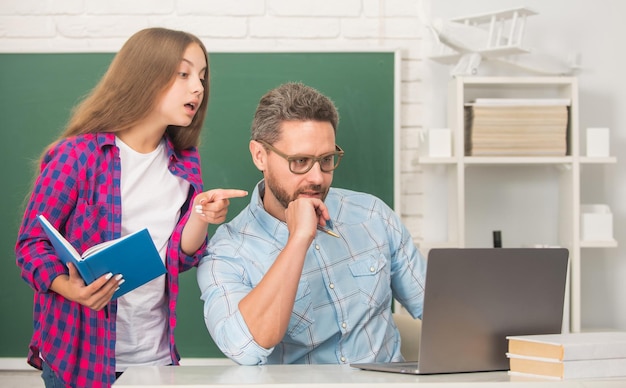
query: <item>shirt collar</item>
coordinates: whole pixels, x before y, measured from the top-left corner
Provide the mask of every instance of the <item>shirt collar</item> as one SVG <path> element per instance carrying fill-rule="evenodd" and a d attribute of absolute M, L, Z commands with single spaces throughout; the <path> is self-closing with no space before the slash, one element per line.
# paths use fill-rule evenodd
<path fill-rule="evenodd" d="M 115 133 L 111 132 L 98 132 L 96 136 L 97 136 L 97 143 L 101 148 L 105 146 L 111 145 L 115 145 L 115 137 L 116 137 Z"/>
<path fill-rule="evenodd" d="M 277 219 L 266 211 L 263 204 L 263 198 L 265 194 L 266 185 L 264 180 L 261 180 L 257 185 L 254 190 L 251 197 L 250 210 L 254 218 L 257 219 L 261 227 L 269 233 L 275 236 L 277 240 L 287 239 L 289 233 L 286 223 Z"/>
<path fill-rule="evenodd" d="M 173 162 L 178 162 L 179 158 L 178 154 L 175 151 L 175 149 L 171 139 L 170 138 L 166 133 L 164 136 L 166 141 L 166 145 L 168 160 L 172 161 Z"/>
<path fill-rule="evenodd" d="M 114 132 L 97 132 L 97 142 L 100 148 L 111 145 L 115 146 L 115 140 L 116 136 Z M 166 134 L 164 135 L 166 142 L 167 156 L 169 161 L 176 162 L 179 160 L 179 157 L 175 151 L 174 146 L 169 136 Z"/>

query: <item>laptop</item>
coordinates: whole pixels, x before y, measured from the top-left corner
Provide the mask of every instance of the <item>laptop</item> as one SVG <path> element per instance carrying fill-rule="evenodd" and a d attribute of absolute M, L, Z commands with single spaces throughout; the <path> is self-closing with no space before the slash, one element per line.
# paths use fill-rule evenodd
<path fill-rule="evenodd" d="M 564 248 L 432 248 L 428 255 L 423 314 L 418 362 L 354 363 L 350 365 L 359 369 L 412 374 L 429 374 L 509 370 L 509 363 L 506 355 L 508 344 L 505 336 L 561 333 L 568 264 L 568 250 Z"/>

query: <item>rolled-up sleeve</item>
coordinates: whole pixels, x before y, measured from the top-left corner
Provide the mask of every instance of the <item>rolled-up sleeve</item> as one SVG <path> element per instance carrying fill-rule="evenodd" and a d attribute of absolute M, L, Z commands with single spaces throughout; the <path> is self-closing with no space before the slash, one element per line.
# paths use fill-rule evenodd
<path fill-rule="evenodd" d="M 205 323 L 210 334 L 218 348 L 229 358 L 242 365 L 259 365 L 267 363 L 267 357 L 272 353 L 273 348 L 269 349 L 263 348 L 255 342 L 239 310 L 239 302 L 251 291 L 252 287 L 246 284 L 244 268 L 238 265 L 235 259 L 212 256 L 210 249 L 208 254 L 200 261 L 197 272 L 197 278 L 201 293 L 201 298 L 204 302 L 203 309 Z"/>
<path fill-rule="evenodd" d="M 388 229 L 389 238 L 392 242 L 391 262 L 392 260 L 391 282 L 394 298 L 400 302 L 414 318 L 422 318 L 425 283 L 426 265 L 426 260 L 414 244 L 408 230 L 394 213 L 389 213 L 388 221 L 389 223 Z"/>

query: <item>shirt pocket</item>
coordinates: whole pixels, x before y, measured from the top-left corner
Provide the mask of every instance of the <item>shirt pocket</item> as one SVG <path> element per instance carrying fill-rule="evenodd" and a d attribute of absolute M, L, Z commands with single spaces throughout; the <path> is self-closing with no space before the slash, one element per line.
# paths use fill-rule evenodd
<path fill-rule="evenodd" d="M 287 331 L 288 336 L 295 336 L 312 325 L 314 321 L 312 314 L 312 303 L 311 290 L 307 280 L 300 280 L 294 303 L 294 306 Z"/>
<path fill-rule="evenodd" d="M 360 257 L 354 262 L 350 264 L 350 271 L 361 295 L 361 300 L 368 305 L 378 307 L 383 306 L 387 306 L 391 303 L 392 293 L 390 285 L 390 267 L 388 261 L 384 255 L 369 255 L 368 256 Z"/>

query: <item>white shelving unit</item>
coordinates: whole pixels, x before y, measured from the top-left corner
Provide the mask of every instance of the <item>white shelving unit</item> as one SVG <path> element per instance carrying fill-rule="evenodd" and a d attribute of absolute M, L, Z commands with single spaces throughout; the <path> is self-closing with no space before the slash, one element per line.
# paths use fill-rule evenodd
<path fill-rule="evenodd" d="M 581 270 L 581 248 L 605 248 L 617 246 L 616 241 L 580 241 L 580 209 L 581 165 L 597 168 L 617 161 L 614 157 L 592 158 L 581 155 L 581 145 L 578 118 L 579 103 L 576 77 L 455 77 L 450 80 L 448 98 L 448 125 L 452 132 L 452 157 L 419 157 L 416 161 L 430 178 L 425 185 L 425 208 L 435 203 L 440 210 L 431 214 L 425 213 L 423 227 L 425 231 L 447 212 L 447 224 L 441 236 L 425 236 L 422 245 L 427 249 L 435 247 L 492 247 L 492 230 L 502 230 L 504 247 L 547 245 L 567 247 L 570 253 L 569 291 L 565 311 L 564 328 L 574 332 L 580 332 Z M 567 155 L 558 157 L 483 157 L 465 156 L 464 131 L 464 104 L 478 98 L 566 98 L 570 100 Z M 439 192 L 429 193 L 429 188 Z M 442 195 L 441 190 L 447 191 L 447 195 Z"/>

